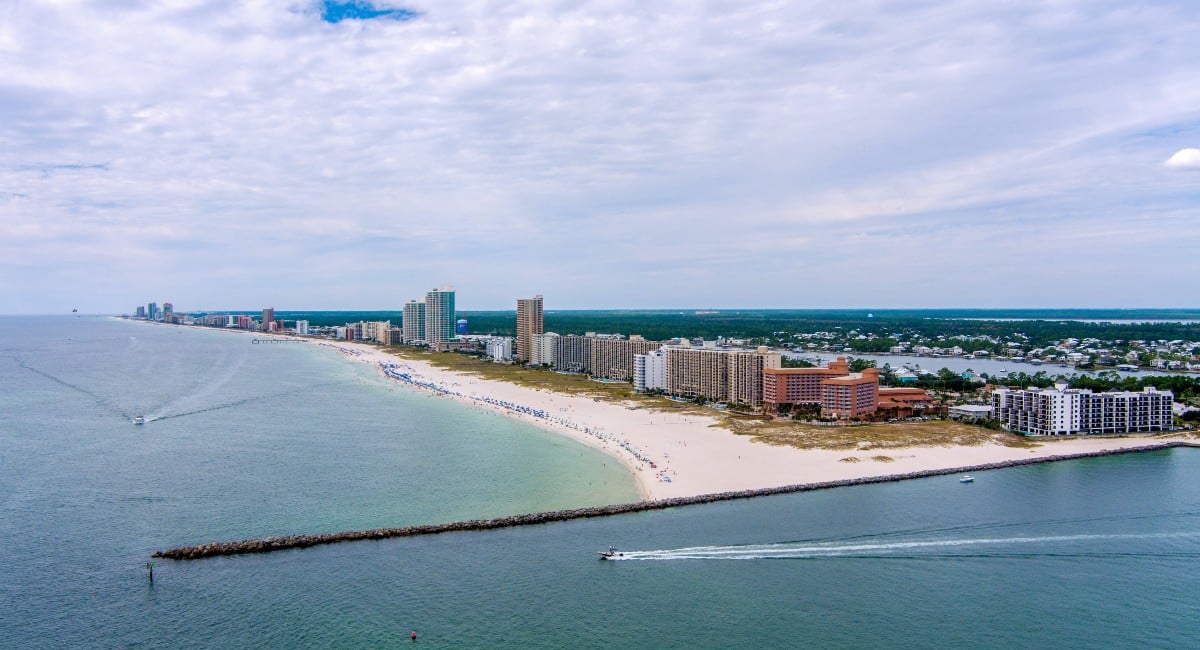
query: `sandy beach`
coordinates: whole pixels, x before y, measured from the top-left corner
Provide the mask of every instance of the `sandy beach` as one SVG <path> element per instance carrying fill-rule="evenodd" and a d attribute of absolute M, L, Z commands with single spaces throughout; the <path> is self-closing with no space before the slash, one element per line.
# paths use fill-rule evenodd
<path fill-rule="evenodd" d="M 1153 440 L 1143 437 L 1050 439 L 1035 448 L 1016 448 L 999 445 L 914 447 L 886 450 L 888 461 L 871 458 L 879 452 L 846 450 L 805 450 L 763 444 L 716 426 L 715 418 L 630 408 L 614 402 L 529 388 L 438 368 L 426 362 L 402 358 L 373 346 L 359 343 L 316 339 L 299 339 L 336 350 L 348 358 L 374 366 L 396 381 L 473 406 L 527 421 L 606 452 L 624 464 L 633 475 L 643 498 L 652 499 L 692 496 L 722 492 L 962 467 L 1028 458 L 1075 454 L 1148 445 Z M 852 455 L 858 462 L 842 461 Z"/>

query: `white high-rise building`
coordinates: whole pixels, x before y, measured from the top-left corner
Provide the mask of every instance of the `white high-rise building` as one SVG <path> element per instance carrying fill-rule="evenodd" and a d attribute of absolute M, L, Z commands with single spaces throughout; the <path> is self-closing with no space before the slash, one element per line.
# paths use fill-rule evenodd
<path fill-rule="evenodd" d="M 559 334 L 551 332 L 532 336 L 531 339 L 531 352 L 529 363 L 535 365 L 553 366 L 555 362 L 557 345 Z"/>
<path fill-rule="evenodd" d="M 305 320 L 297 320 L 296 323 L 296 333 L 299 335 L 308 335 L 309 331 L 309 321 Z"/>
<path fill-rule="evenodd" d="M 425 299 L 425 339 L 431 347 L 437 347 L 442 344 L 453 341 L 455 337 L 455 291 L 453 287 L 444 287 L 440 289 L 434 289 L 427 293 Z"/>
<path fill-rule="evenodd" d="M 634 365 L 633 384 L 636 392 L 646 392 L 654 390 L 667 390 L 667 378 L 666 374 L 667 366 L 665 349 L 661 348 L 644 354 L 639 354 L 634 357 Z"/>
<path fill-rule="evenodd" d="M 401 328 L 403 343 L 408 344 L 425 341 L 426 303 L 410 299 L 403 307 Z"/>

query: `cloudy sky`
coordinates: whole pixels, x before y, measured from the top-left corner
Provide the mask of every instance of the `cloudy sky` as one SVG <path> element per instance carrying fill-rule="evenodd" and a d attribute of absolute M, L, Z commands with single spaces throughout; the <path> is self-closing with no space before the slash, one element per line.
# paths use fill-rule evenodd
<path fill-rule="evenodd" d="M 1200 16 L 1193 1 L 1069 0 L 842 0 L 808 2 L 583 0 L 375 2 L 348 8 L 310 0 L 82 1 L 10 0 L 0 4 L 0 313 L 121 312 L 151 300 L 174 302 L 178 310 L 233 308 L 391 309 L 437 285 L 457 285 L 460 309 L 512 309 L 515 298 L 542 292 L 548 308 L 727 307 L 1200 307 Z"/>

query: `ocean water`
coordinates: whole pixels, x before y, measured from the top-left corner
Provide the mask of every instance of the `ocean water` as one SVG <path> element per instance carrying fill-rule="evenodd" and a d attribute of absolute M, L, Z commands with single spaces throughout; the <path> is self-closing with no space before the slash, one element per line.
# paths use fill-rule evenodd
<path fill-rule="evenodd" d="M 521 528 L 335 545 L 272 554 L 157 563 L 153 584 L 143 568 L 152 551 L 173 545 L 268 534 L 423 523 L 634 498 L 631 479 L 599 453 L 515 422 L 381 382 L 371 369 L 309 346 L 254 346 L 234 335 L 93 319 L 13 319 L 0 323 L 0 647 L 396 647 L 415 629 L 425 647 L 829 647 L 1179 647 L 1200 646 L 1200 452 L 1176 450 L 983 472 L 969 485 L 949 476 Z M 599 561 L 595 552 L 612 543 L 627 554 L 619 561 Z M 128 421 L 139 412 L 151 421 L 139 428 Z"/>

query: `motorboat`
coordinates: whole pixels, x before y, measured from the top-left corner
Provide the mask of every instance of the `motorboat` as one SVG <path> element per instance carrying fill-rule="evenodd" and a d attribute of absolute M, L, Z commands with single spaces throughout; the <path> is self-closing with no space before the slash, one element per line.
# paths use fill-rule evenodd
<path fill-rule="evenodd" d="M 969 475 L 965 475 L 959 479 L 960 484 L 961 483 L 971 483 L 975 481 L 974 477 L 973 477 Z"/>
<path fill-rule="evenodd" d="M 133 417 L 133 424 L 137 425 L 141 425 L 145 424 L 145 417 L 141 415 Z"/>
<path fill-rule="evenodd" d="M 599 551 L 598 554 L 601 560 L 609 560 L 621 557 L 623 557 L 623 553 L 619 552 L 617 548 L 613 546 L 609 546 L 607 551 Z"/>

